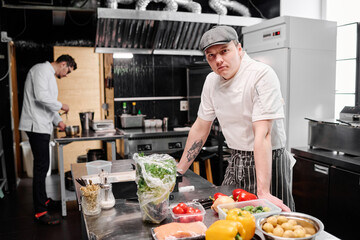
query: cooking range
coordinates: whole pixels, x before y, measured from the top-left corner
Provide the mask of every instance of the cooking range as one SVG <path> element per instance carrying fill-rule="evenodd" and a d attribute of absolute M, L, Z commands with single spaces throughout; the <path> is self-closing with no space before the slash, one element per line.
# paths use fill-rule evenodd
<path fill-rule="evenodd" d="M 120 154 L 122 158 L 130 158 L 135 153 L 140 152 L 144 152 L 144 154 L 162 153 L 166 153 L 170 154 L 184 149 L 185 145 L 188 135 L 188 129 L 181 130 L 179 131 L 175 131 L 172 129 L 165 130 L 161 128 L 135 128 L 133 129 L 118 129 L 124 136 L 124 138 L 120 140 Z"/>

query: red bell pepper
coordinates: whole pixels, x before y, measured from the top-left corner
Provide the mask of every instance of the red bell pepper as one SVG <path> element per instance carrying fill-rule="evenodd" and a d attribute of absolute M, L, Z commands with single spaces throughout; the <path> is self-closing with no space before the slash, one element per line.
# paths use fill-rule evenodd
<path fill-rule="evenodd" d="M 234 200 L 238 202 L 243 201 L 245 201 L 257 199 L 257 196 L 242 189 L 234 189 L 232 193 L 233 197 Z"/>
<path fill-rule="evenodd" d="M 215 197 L 211 197 L 210 195 L 209 200 L 210 198 L 213 202 L 214 201 L 221 196 L 228 196 L 228 195 L 218 192 L 219 193 L 215 193 L 214 196 Z"/>

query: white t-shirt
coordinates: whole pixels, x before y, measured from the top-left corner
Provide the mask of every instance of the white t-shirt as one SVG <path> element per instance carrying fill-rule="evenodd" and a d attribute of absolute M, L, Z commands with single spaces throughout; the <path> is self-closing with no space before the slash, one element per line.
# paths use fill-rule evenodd
<path fill-rule="evenodd" d="M 40 133 L 51 134 L 53 129 L 53 124 L 56 125 L 62 120 L 58 113 L 62 106 L 62 103 L 57 100 L 58 94 L 58 89 L 54 69 L 49 62 L 37 64 L 30 69 L 27 75 L 24 90 L 24 95 L 23 104 L 19 126 L 19 130 Z"/>
<path fill-rule="evenodd" d="M 228 146 L 233 149 L 247 151 L 253 151 L 254 141 L 254 135 L 252 125 L 253 122 L 261 120 L 273 120 L 271 137 L 272 141 L 272 149 L 285 148 L 286 138 L 284 127 L 284 112 L 283 108 L 284 102 L 281 94 L 279 81 L 277 76 L 271 67 L 260 62 L 253 60 L 244 52 L 239 70 L 232 79 L 226 80 L 220 76 L 213 72 L 208 75 L 204 84 L 198 114 L 201 119 L 208 121 L 212 121 L 217 117 Z"/>

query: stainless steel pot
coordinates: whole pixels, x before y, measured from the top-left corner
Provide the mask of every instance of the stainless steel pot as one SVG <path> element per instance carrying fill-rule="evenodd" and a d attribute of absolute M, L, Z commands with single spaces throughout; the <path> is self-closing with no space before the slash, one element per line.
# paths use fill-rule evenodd
<path fill-rule="evenodd" d="M 66 136 L 74 136 L 78 134 L 79 134 L 80 130 L 79 126 L 77 125 L 68 125 L 70 126 L 66 126 L 65 129 Z"/>

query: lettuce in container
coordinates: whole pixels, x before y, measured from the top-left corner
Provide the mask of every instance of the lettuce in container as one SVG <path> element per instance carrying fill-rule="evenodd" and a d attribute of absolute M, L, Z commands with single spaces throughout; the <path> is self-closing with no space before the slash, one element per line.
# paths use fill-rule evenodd
<path fill-rule="evenodd" d="M 167 154 L 154 154 L 147 156 L 136 153 L 132 156 L 136 163 L 136 173 L 137 193 L 142 215 L 143 221 L 154 223 L 158 224 L 168 217 L 169 195 L 173 191 L 176 181 L 176 162 L 174 158 Z"/>

